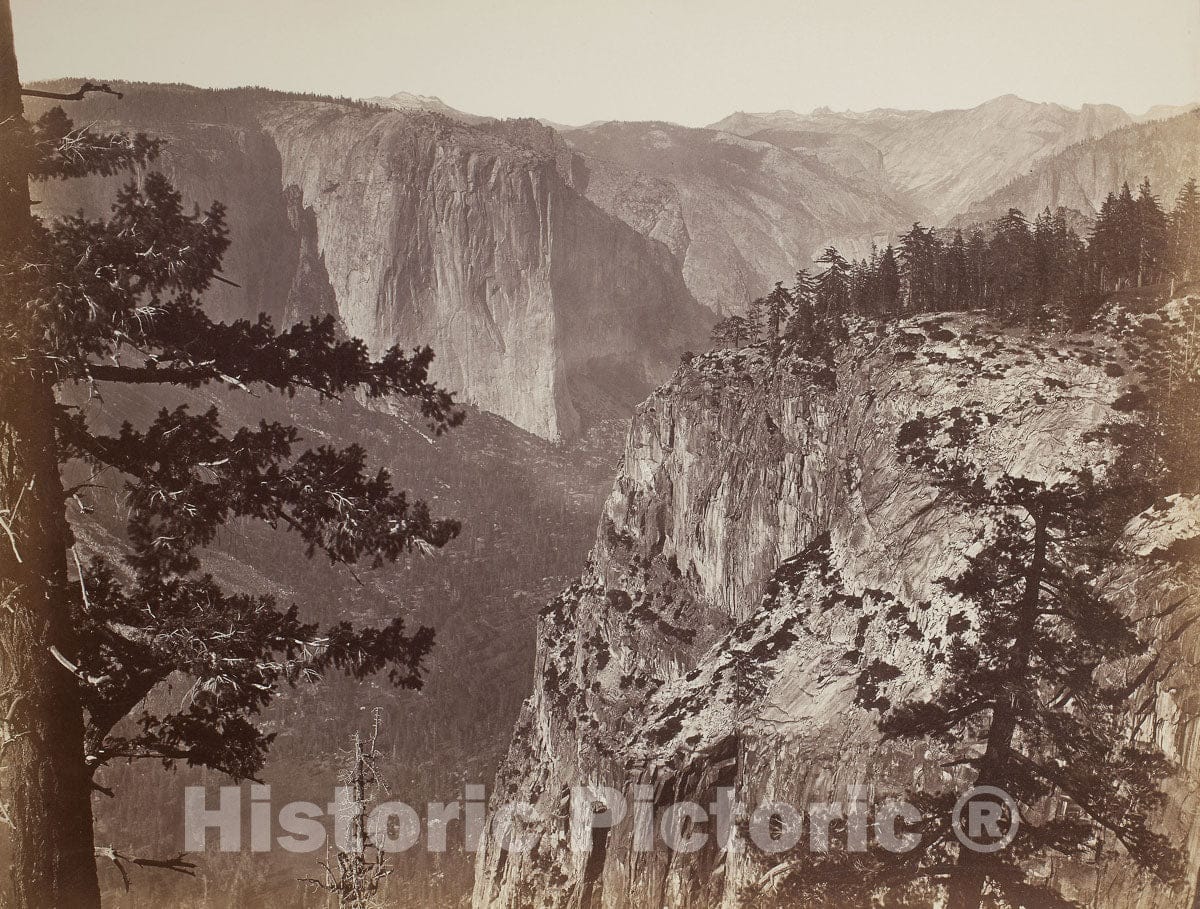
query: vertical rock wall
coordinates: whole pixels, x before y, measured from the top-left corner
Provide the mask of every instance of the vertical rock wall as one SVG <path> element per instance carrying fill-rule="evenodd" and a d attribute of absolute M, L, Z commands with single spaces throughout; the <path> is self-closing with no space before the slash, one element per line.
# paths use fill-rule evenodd
<path fill-rule="evenodd" d="M 877 657 L 903 670 L 887 691 L 894 701 L 929 686 L 925 660 L 945 642 L 953 606 L 937 579 L 958 573 L 981 528 L 918 470 L 898 461 L 895 444 L 900 425 L 917 415 L 979 405 L 998 418 L 975 451 L 985 469 L 1050 480 L 1084 464 L 1102 471 L 1113 453 L 1087 435 L 1098 426 L 1131 418 L 1113 405 L 1135 378 L 1120 346 L 1100 336 L 1033 337 L 961 316 L 943 316 L 860 333 L 839 360 L 836 381 L 787 354 L 773 367 L 761 351 L 718 351 L 695 360 L 639 408 L 587 569 L 542 615 L 534 686 L 496 785 L 493 807 L 530 802 L 535 848 L 520 855 L 489 841 L 478 862 L 474 906 L 731 907 L 771 866 L 761 854 L 635 852 L 628 820 L 584 852 L 569 849 L 567 794 L 574 785 L 651 786 L 658 806 L 685 799 L 708 805 L 718 786 L 731 786 L 750 807 L 774 799 L 794 805 L 844 797 L 851 784 L 898 790 L 948 773 L 922 745 L 881 744 L 873 712 L 854 703 L 857 679 Z M 1182 500 L 1178 517 L 1147 514 L 1148 527 L 1131 528 L 1127 560 L 1112 584 L 1162 658 L 1131 702 L 1131 720 L 1178 762 L 1162 824 L 1188 848 L 1190 884 L 1173 894 L 1137 878 L 1119 859 L 1094 868 L 1052 867 L 1065 890 L 1096 907 L 1189 906 L 1200 852 L 1198 715 L 1200 638 L 1193 624 L 1197 607 L 1178 604 L 1195 577 L 1165 573 L 1145 557 L 1157 546 L 1200 531 Z"/>

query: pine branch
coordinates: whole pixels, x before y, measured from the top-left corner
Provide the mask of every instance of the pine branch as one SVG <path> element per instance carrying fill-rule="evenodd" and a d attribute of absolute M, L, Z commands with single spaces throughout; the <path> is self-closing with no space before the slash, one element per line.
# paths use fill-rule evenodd
<path fill-rule="evenodd" d="M 145 166 L 157 157 L 164 143 L 140 133 L 134 135 L 97 133 L 89 129 L 77 129 L 60 107 L 54 107 L 40 117 L 30 135 L 33 145 L 30 151 L 33 158 L 29 176 L 38 181 L 95 176 L 110 176 Z"/>
<path fill-rule="evenodd" d="M 290 395 L 303 388 L 332 399 L 349 390 L 360 389 L 370 398 L 397 396 L 414 399 L 437 433 L 460 424 L 465 416 L 451 396 L 427 378 L 434 353 L 426 346 L 407 354 L 395 346 L 373 360 L 362 341 L 339 339 L 334 317 L 315 318 L 278 331 L 264 315 L 254 322 L 214 323 L 198 310 L 174 308 L 130 325 L 129 335 L 142 349 L 155 351 L 143 366 L 135 367 L 88 362 L 80 365 L 73 378 L 136 384 L 153 383 L 197 387 L 215 380 L 243 386 L 264 385 Z"/>
<path fill-rule="evenodd" d="M 1163 843 L 1166 848 L 1159 854 L 1146 854 L 1144 850 L 1147 833 L 1142 818 L 1136 814 L 1132 815 L 1133 824 L 1123 823 L 1110 817 L 1106 808 L 1082 788 L 1083 782 L 1070 779 L 1066 773 L 1040 763 L 1017 751 L 1009 749 L 1008 756 L 1027 773 L 1057 788 L 1081 809 L 1093 823 L 1112 834 L 1127 850 L 1138 865 L 1151 871 L 1168 883 L 1177 872 L 1180 855 L 1164 838 Z"/>
<path fill-rule="evenodd" d="M 81 415 L 59 411 L 58 430 L 64 449 L 98 464 L 106 464 L 142 481 L 133 487 L 131 537 L 137 551 L 133 565 L 176 558 L 175 570 L 186 572 L 195 568 L 190 549 L 210 544 L 218 528 L 229 516 L 252 517 L 269 523 L 285 522 L 300 534 L 309 555 L 320 549 L 334 562 L 353 564 L 368 556 L 375 565 L 394 560 L 425 543 L 439 548 L 458 534 L 458 522 L 433 518 L 424 502 L 410 502 L 404 492 L 394 491 L 388 471 L 367 474 L 364 451 L 356 445 L 341 450 L 323 446 L 293 456 L 292 449 L 299 436 L 294 428 L 264 421 L 256 430 L 242 429 L 228 437 L 220 433 L 216 408 L 195 417 L 182 407 L 161 413 L 144 434 L 126 425 L 116 437 L 92 434 Z"/>
<path fill-rule="evenodd" d="M 121 366 L 112 366 L 105 364 L 88 364 L 84 377 L 95 381 L 128 384 L 168 384 L 192 386 L 226 378 L 220 371 L 210 365 L 166 367 L 159 367 L 152 363 L 141 367 Z M 230 383 L 244 384 L 243 380 L 231 380 Z"/>
<path fill-rule="evenodd" d="M 296 605 L 281 610 L 272 597 L 225 593 L 210 576 L 162 578 L 162 565 L 152 562 L 130 579 L 119 577 L 100 559 L 93 559 L 86 576 L 91 607 L 82 617 L 80 664 L 112 676 L 102 687 L 80 685 L 80 694 L 88 713 L 87 740 L 88 765 L 93 769 L 117 759 L 154 759 L 168 765 L 181 761 L 215 769 L 238 779 L 255 779 L 273 737 L 250 722 L 271 702 L 279 687 L 317 678 L 335 670 L 360 679 L 383 671 L 394 686 L 418 690 L 423 684 L 424 660 L 433 645 L 433 632 L 424 626 L 409 632 L 400 616 L 380 628 L 355 628 L 343 621 L 326 628 L 300 621 Z M 155 685 L 174 672 L 194 682 L 179 711 L 160 717 L 145 711 L 136 721 L 139 731 L 130 737 L 110 735 L 116 724 L 131 713 Z"/>

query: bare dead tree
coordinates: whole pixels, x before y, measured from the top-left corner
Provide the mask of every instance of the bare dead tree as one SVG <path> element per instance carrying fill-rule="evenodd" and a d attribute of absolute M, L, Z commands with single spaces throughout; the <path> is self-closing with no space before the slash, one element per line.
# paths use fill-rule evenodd
<path fill-rule="evenodd" d="M 320 862 L 324 872 L 323 878 L 306 878 L 301 881 L 312 888 L 326 892 L 330 906 L 339 909 L 379 909 L 383 906 L 381 891 L 385 880 L 394 870 L 368 828 L 369 806 L 377 792 L 387 790 L 378 766 L 382 756 L 377 746 L 382 716 L 381 709 L 373 710 L 373 728 L 365 742 L 360 732 L 355 732 L 347 763 L 338 780 L 351 791 L 349 849 L 337 847 L 336 860 Z"/>

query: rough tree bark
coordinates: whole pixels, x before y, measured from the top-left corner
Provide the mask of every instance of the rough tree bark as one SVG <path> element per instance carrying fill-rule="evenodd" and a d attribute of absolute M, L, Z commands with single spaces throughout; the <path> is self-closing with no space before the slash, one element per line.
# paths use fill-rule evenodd
<path fill-rule="evenodd" d="M 9 825 L 10 877 L 4 904 L 23 909 L 92 909 L 100 904 L 95 862 L 90 773 L 84 761 L 82 711 L 73 675 L 53 657 L 52 648 L 65 655 L 73 654 L 66 552 L 70 540 L 52 420 L 55 403 L 52 377 L 29 361 L 14 363 L 11 357 L 0 363 L 0 542 L 0 797 Z M 6 253 L 21 247 L 31 224 L 27 171 L 19 157 L 10 154 L 0 161 L 0 247 Z M 9 1 L 0 0 L 0 130 L 20 130 L 24 125 Z"/>

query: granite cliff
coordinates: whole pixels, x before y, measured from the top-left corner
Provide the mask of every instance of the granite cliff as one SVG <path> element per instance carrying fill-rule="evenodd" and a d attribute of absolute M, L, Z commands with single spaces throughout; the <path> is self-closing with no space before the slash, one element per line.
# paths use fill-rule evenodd
<path fill-rule="evenodd" d="M 895 700 L 928 686 L 925 658 L 947 639 L 952 604 L 937 579 L 960 572 L 979 528 L 968 514 L 896 455 L 897 432 L 913 416 L 981 403 L 998 418 L 976 456 L 984 469 L 1049 481 L 1084 464 L 1103 472 L 1114 452 L 1088 435 L 1098 427 L 1134 419 L 1124 402 L 1140 377 L 1130 350 L 1105 334 L 1039 335 L 1003 328 L 970 314 L 914 318 L 886 328 L 860 327 L 830 376 L 786 352 L 774 366 L 761 349 L 714 351 L 684 366 L 637 410 L 586 570 L 541 615 L 534 684 L 496 784 L 492 808 L 525 801 L 534 807 L 524 826 L 536 842 L 526 853 L 504 851 L 491 839 L 478 858 L 474 907 L 737 907 L 741 888 L 760 880 L 771 866 L 759 852 L 723 853 L 710 844 L 695 853 L 635 852 L 628 818 L 581 850 L 571 850 L 567 791 L 574 785 L 650 786 L 657 806 L 687 799 L 708 806 L 720 786 L 732 787 L 742 805 L 839 799 L 854 785 L 900 789 L 947 772 L 926 747 L 881 742 L 872 711 L 855 703 L 856 684 L 873 659 L 882 656 L 902 670 L 886 690 Z M 1159 823 L 1188 853 L 1188 884 L 1172 893 L 1134 876 L 1119 858 L 1084 867 L 1052 865 L 1044 870 L 1084 905 L 1114 907 L 1191 906 L 1200 851 L 1200 693 L 1196 672 L 1200 643 L 1193 598 L 1196 568 L 1164 569 L 1149 556 L 1200 532 L 1196 501 L 1178 497 L 1130 522 L 1112 583 L 1158 657 L 1130 698 L 1130 729 L 1156 742 L 1177 765 Z"/>
<path fill-rule="evenodd" d="M 575 188 L 569 152 L 553 147 L 538 124 L 464 123 L 430 111 L 294 96 L 254 89 L 213 92 L 182 87 L 126 86 L 123 102 L 104 96 L 72 109 L 76 121 L 110 129 L 145 130 L 170 141 L 160 164 L 188 199 L 228 203 L 233 243 L 224 268 L 239 287 L 221 286 L 212 301 L 225 318 L 267 312 L 279 321 L 332 310 L 347 330 L 378 350 L 394 344 L 430 344 L 436 351 L 435 376 L 465 399 L 547 439 L 565 438 L 612 409 L 625 413 L 671 371 L 681 351 L 705 334 L 712 318 L 693 299 L 669 250 L 593 204 Z M 43 212 L 101 209 L 111 197 L 111 180 L 79 185 L 43 187 Z"/>

